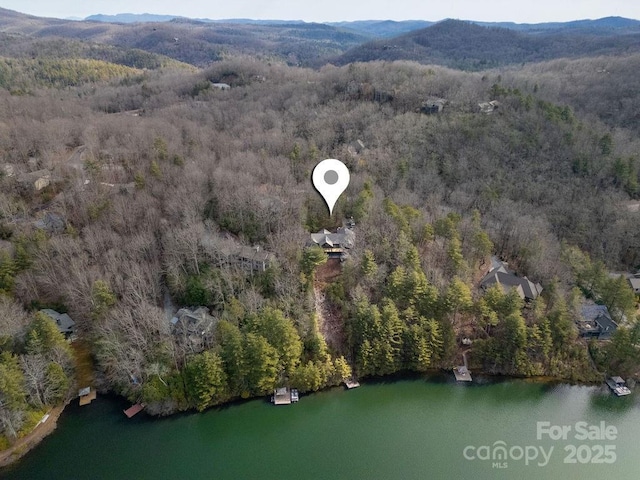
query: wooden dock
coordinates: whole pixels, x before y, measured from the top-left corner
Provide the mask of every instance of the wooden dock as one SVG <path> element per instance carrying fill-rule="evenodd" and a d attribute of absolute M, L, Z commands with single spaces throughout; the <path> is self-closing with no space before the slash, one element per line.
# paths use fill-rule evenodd
<path fill-rule="evenodd" d="M 143 404 L 134 404 L 129 408 L 125 410 L 123 410 L 124 414 L 129 418 L 133 418 L 132 417 L 137 414 L 144 409 L 145 405 Z"/>
<path fill-rule="evenodd" d="M 462 354 L 464 365 L 455 367 L 454 366 L 453 371 L 456 381 L 463 382 L 471 382 L 472 380 L 471 374 L 469 370 L 468 370 L 466 354 L 467 354 L 469 350 L 465 350 Z"/>
<path fill-rule="evenodd" d="M 295 390 L 295 395 L 294 394 L 294 390 L 290 391 L 288 387 L 282 387 L 274 390 L 274 394 L 271 399 L 271 400 L 274 405 L 287 405 L 292 403 L 292 401 L 297 401 L 298 396 L 298 392 L 299 391 Z M 297 400 L 293 400 L 293 399 L 294 395 L 296 399 Z"/>
<path fill-rule="evenodd" d="M 453 368 L 453 372 L 455 377 L 457 381 L 471 382 L 472 378 L 470 373 L 466 366 L 459 366 Z"/>
<path fill-rule="evenodd" d="M 344 381 L 345 384 L 347 389 L 351 389 L 356 388 L 360 386 L 359 382 L 354 379 L 348 379 Z"/>
<path fill-rule="evenodd" d="M 89 387 L 86 387 L 79 391 L 79 405 L 84 406 L 89 404 L 96 399 L 97 395 L 96 390 Z"/>
<path fill-rule="evenodd" d="M 626 386 L 626 382 L 619 376 L 615 376 L 613 377 L 607 378 L 605 382 L 616 396 L 625 396 L 631 394 L 631 390 Z"/>

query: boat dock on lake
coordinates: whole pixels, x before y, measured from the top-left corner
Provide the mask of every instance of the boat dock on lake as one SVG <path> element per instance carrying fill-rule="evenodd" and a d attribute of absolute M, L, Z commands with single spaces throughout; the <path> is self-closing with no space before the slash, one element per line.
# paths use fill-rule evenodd
<path fill-rule="evenodd" d="M 626 386 L 626 382 L 619 376 L 613 376 L 615 377 L 610 377 L 606 379 L 606 383 L 615 395 L 619 397 L 624 396 L 631 394 L 631 390 Z"/>
<path fill-rule="evenodd" d="M 287 387 L 282 387 L 274 390 L 274 394 L 271 398 L 271 402 L 275 405 L 286 405 L 300 401 L 299 400 L 299 393 L 297 389 L 290 389 Z"/>
<path fill-rule="evenodd" d="M 457 381 L 471 382 L 472 378 L 470 373 L 466 366 L 459 366 L 453 368 L 453 372 L 455 377 Z"/>
<path fill-rule="evenodd" d="M 455 367 L 454 366 L 453 371 L 456 381 L 461 382 L 471 382 L 472 378 L 467 366 L 467 360 L 466 356 L 469 350 L 467 350 L 462 353 L 463 361 L 464 365 Z"/>
<path fill-rule="evenodd" d="M 79 397 L 79 405 L 84 406 L 89 404 L 96 399 L 97 395 L 96 390 L 89 387 L 85 387 L 80 390 L 78 395 Z"/>
<path fill-rule="evenodd" d="M 351 389 L 356 388 L 360 386 L 359 382 L 353 378 L 348 379 L 344 380 L 345 386 L 348 388 L 346 389 Z"/>
<path fill-rule="evenodd" d="M 123 412 L 128 418 L 132 418 L 133 416 L 137 414 L 144 409 L 145 405 L 146 404 L 134 404 L 129 408 L 125 410 L 123 410 Z"/>

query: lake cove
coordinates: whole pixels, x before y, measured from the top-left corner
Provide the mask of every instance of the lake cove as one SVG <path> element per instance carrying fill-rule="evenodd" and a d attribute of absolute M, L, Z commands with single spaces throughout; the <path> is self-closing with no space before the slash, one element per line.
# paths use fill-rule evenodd
<path fill-rule="evenodd" d="M 128 420 L 122 411 L 128 404 L 117 399 L 99 398 L 86 408 L 70 405 L 61 418 L 57 431 L 15 465 L 0 472 L 0 477 L 10 479 L 279 479 L 507 479 L 571 478 L 590 479 L 613 478 L 636 478 L 640 467 L 639 449 L 640 409 L 634 395 L 618 399 L 603 388 L 547 384 L 514 380 L 498 382 L 479 379 L 471 385 L 459 385 L 437 376 L 427 381 L 419 379 L 367 384 L 350 391 L 335 389 L 303 397 L 298 404 L 277 407 L 260 399 L 196 414 L 182 414 L 160 420 L 140 415 Z"/>

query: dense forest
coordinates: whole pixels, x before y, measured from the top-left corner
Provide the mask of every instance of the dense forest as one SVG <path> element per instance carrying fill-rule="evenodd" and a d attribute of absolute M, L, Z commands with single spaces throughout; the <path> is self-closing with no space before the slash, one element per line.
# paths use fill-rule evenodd
<path fill-rule="evenodd" d="M 640 41 L 640 32 L 635 28 L 625 35 L 609 36 L 600 31 L 595 32 L 581 29 L 541 30 L 534 33 L 522 29 L 518 30 L 493 26 L 484 26 L 458 20 L 445 20 L 429 27 L 416 30 L 390 39 L 374 40 L 350 49 L 332 61 L 339 65 L 360 61 L 384 60 L 388 61 L 401 60 L 412 60 L 427 64 L 438 64 L 466 70 L 484 70 L 501 66 L 529 62 L 537 62 L 558 58 L 573 58 L 588 55 L 621 54 L 637 51 Z M 461 37 L 467 41 L 461 42 Z"/>
<path fill-rule="evenodd" d="M 94 387 L 143 403 L 152 415 L 207 408 L 237 398 L 266 395 L 285 384 L 307 393 L 348 379 L 450 368 L 468 348 L 470 366 L 487 373 L 526 376 L 545 375 L 571 381 L 598 381 L 606 373 L 637 376 L 640 357 L 635 297 L 625 278 L 609 272 L 635 272 L 640 265 L 638 123 L 633 73 L 640 57 L 593 57 L 469 73 L 410 62 L 370 62 L 310 69 L 288 65 L 286 59 L 231 56 L 201 70 L 161 61 L 151 69 L 136 68 L 112 57 L 32 58 L 18 56 L 0 61 L 0 319 L 0 445 L 9 445 L 35 425 L 47 407 L 74 396 L 78 344 L 89 350 L 94 364 Z M 311 169 L 323 158 L 339 158 L 350 168 L 351 182 L 331 215 L 310 182 Z M 515 289 L 479 286 L 494 256 L 506 261 L 513 271 L 543 285 L 542 295 L 524 301 Z M 308 247 L 310 232 L 337 227 L 352 217 L 357 241 L 344 262 L 329 259 L 319 247 Z M 587 341 L 578 334 L 581 304 L 590 301 L 606 306 L 619 326 L 610 341 Z M 273 256 L 266 269 L 246 269 L 229 253 L 253 246 Z M 41 309 L 67 313 L 75 322 L 77 340 L 70 344 Z M 198 333 L 179 329 L 182 308 L 201 313 Z M 440 111 L 424 110 L 435 98 L 444 106 Z M 497 106 L 489 113 L 478 104 L 491 101 Z"/>

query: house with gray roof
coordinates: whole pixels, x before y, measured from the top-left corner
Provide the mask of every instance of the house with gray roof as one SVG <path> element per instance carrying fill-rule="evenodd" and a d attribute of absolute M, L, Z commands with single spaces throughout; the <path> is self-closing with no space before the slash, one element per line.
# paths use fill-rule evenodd
<path fill-rule="evenodd" d="M 231 258 L 232 262 L 243 267 L 244 269 L 252 272 L 256 271 L 263 272 L 270 266 L 273 260 L 273 254 L 264 250 L 258 246 L 253 247 L 243 246 L 231 254 Z"/>
<path fill-rule="evenodd" d="M 424 114 L 438 114 L 443 110 L 447 100 L 440 98 L 430 98 L 422 103 L 420 108 L 420 112 Z"/>
<path fill-rule="evenodd" d="M 51 309 L 44 309 L 40 311 L 46 315 L 50 318 L 55 322 L 58 329 L 61 333 L 67 337 L 71 336 L 75 330 L 75 322 L 65 313 L 61 314 Z"/>
<path fill-rule="evenodd" d="M 595 338 L 599 340 L 608 340 L 616 330 L 618 325 L 611 317 L 606 306 L 593 304 L 584 304 L 581 309 L 581 317 L 577 324 L 581 336 L 587 338 Z"/>
<path fill-rule="evenodd" d="M 170 321 L 170 327 L 175 339 L 194 353 L 202 352 L 211 343 L 215 327 L 217 323 L 216 318 L 210 315 L 207 307 L 199 307 L 194 310 L 187 308 L 180 309 Z"/>
<path fill-rule="evenodd" d="M 526 277 L 520 277 L 516 275 L 507 268 L 507 264 L 492 256 L 490 270 L 480 282 L 481 288 L 486 289 L 496 284 L 499 285 L 503 292 L 506 293 L 514 288 L 522 300 L 529 301 L 535 300 L 539 296 L 543 289 L 539 283 L 533 283 Z"/>
<path fill-rule="evenodd" d="M 268 251 L 257 245 L 252 247 L 240 244 L 231 234 L 215 234 L 205 229 L 202 233 L 199 241 L 200 245 L 207 254 L 221 264 L 228 264 L 237 266 L 250 273 L 266 271 L 275 261 L 275 255 Z"/>
<path fill-rule="evenodd" d="M 629 278 L 628 279 L 629 284 L 633 290 L 636 295 L 640 295 L 640 275 L 636 274 L 635 275 Z"/>
<path fill-rule="evenodd" d="M 330 258 L 338 258 L 343 259 L 348 254 L 348 250 L 354 247 L 355 243 L 355 232 L 349 228 L 344 226 L 338 228 L 334 233 L 326 229 L 323 229 L 316 233 L 311 233 L 309 245 L 310 246 L 316 245 L 322 247 L 324 251 L 328 254 Z"/>

